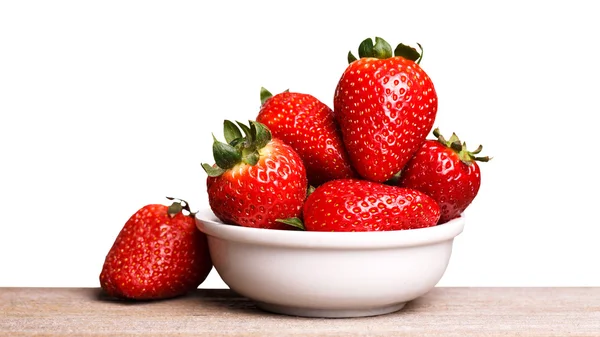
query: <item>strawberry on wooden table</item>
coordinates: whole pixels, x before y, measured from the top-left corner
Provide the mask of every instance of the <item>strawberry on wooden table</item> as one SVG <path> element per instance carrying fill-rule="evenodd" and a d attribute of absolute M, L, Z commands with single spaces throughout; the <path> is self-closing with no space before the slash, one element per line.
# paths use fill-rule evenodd
<path fill-rule="evenodd" d="M 177 297 L 195 289 L 205 280 L 212 268 L 212 263 L 208 248 L 206 236 L 196 228 L 194 217 L 185 201 L 177 200 L 169 206 L 154 204 L 146 205 L 133 214 L 125 224 L 107 255 L 99 278 L 101 287 L 109 296 L 125 299 L 138 300 L 151 300 Z"/>
<path fill-rule="evenodd" d="M 332 109 L 310 94 L 286 91 L 273 96 L 268 90 L 261 88 L 261 108 L 255 120 L 266 125 L 274 137 L 280 139 L 290 146 L 300 155 L 306 168 L 309 185 L 317 186 L 327 181 L 342 178 L 352 178 L 356 176 L 344 147 L 339 129 L 335 121 Z"/>
<path fill-rule="evenodd" d="M 475 156 L 483 150 L 481 144 L 476 150 L 471 152 L 467 150 L 466 143 L 460 141 L 454 132 L 449 140 L 444 139 L 437 128 L 432 132 L 437 140 L 427 140 L 403 169 L 397 182 L 398 186 L 420 190 L 435 199 L 441 207 L 441 216 L 439 222 L 443 223 L 460 216 L 471 203 L 477 195 L 481 184 L 481 174 L 477 161 L 484 162 L 490 161 L 489 157 L 481 157 Z"/>
<path fill-rule="evenodd" d="M 281 219 L 282 222 L 310 231 L 356 232 L 363 231 L 380 231 L 403 230 L 428 227 L 436 225 L 440 215 L 440 209 L 436 201 L 418 190 L 397 187 L 369 181 L 356 179 L 338 179 L 324 184 L 316 188 L 308 197 L 303 207 L 303 221 L 296 219 Z"/>
<path fill-rule="evenodd" d="M 391 46 L 383 39 L 377 37 L 374 45 L 371 39 L 364 40 L 359 47 L 359 60 L 349 53 L 349 65 L 341 76 L 336 88 L 334 98 L 334 112 L 342 133 L 345 146 L 354 167 L 363 178 L 378 182 L 384 182 L 400 171 L 417 149 L 421 146 L 432 127 L 437 113 L 438 101 L 433 82 L 419 64 L 422 55 L 413 48 L 401 44 L 392 52 Z"/>
<path fill-rule="evenodd" d="M 234 123 L 226 120 L 224 124 L 225 144 L 214 139 L 213 146 L 213 155 L 216 165 L 201 164 L 207 174 L 207 188 L 209 204 L 214 214 L 223 222 L 248 227 L 276 229 L 293 229 L 290 227 L 275 220 L 301 216 L 301 209 L 307 193 L 307 182 L 306 171 L 301 158 L 289 145 L 274 137 L 264 124 L 250 120 L 250 126 L 237 122 L 245 137 Z"/>

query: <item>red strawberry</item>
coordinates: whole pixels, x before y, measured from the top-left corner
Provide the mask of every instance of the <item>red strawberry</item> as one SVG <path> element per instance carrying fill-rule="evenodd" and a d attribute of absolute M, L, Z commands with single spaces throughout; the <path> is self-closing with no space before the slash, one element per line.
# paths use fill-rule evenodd
<path fill-rule="evenodd" d="M 196 288 L 205 280 L 212 268 L 212 263 L 208 248 L 206 236 L 196 228 L 193 214 L 183 214 L 182 210 L 190 211 L 188 205 L 183 201 L 176 201 L 169 207 L 158 204 L 146 205 L 133 214 L 125 224 L 107 255 L 99 278 L 101 287 L 109 296 L 126 299 L 143 300 L 164 299 L 182 295 Z"/>
<path fill-rule="evenodd" d="M 401 44 L 395 49 L 393 57 L 390 45 L 381 38 L 377 38 L 374 46 L 370 38 L 362 42 L 359 48 L 359 60 L 350 53 L 348 58 L 350 63 L 339 80 L 334 97 L 334 112 L 341 129 L 345 146 L 354 167 L 360 175 L 366 179 L 378 182 L 384 182 L 400 171 L 417 149 L 421 146 L 432 127 L 436 116 L 438 103 L 437 95 L 431 79 L 419 65 L 421 55 L 414 49 Z"/>
<path fill-rule="evenodd" d="M 300 216 L 302 205 L 306 197 L 307 189 L 306 170 L 299 155 L 290 147 L 277 138 L 273 138 L 268 128 L 261 123 L 250 121 L 250 127 L 238 122 L 245 134 L 244 138 L 239 130 L 231 121 L 224 121 L 224 127 L 226 143 L 221 143 L 215 139 L 213 145 L 213 155 L 216 163 L 213 167 L 207 164 L 202 165 L 208 175 L 207 182 L 207 189 L 210 207 L 216 216 L 223 222 L 249 227 L 280 229 L 290 229 L 290 227 L 275 220 Z"/>
<path fill-rule="evenodd" d="M 333 231 L 338 232 L 361 231 L 381 231 L 402 230 L 434 226 L 439 219 L 440 211 L 438 204 L 431 198 L 419 191 L 363 180 L 353 179 L 340 179 L 328 182 L 315 189 L 308 197 L 303 207 L 304 227 L 307 231 Z M 297 219 L 284 219 L 285 223 L 302 228 L 302 223 Z"/>
<path fill-rule="evenodd" d="M 457 217 L 469 206 L 476 196 L 480 188 L 481 178 L 480 170 L 476 161 L 488 162 L 490 157 L 475 157 L 482 149 L 481 145 L 473 152 L 468 151 L 465 143 L 461 143 L 455 133 L 448 141 L 443 138 L 436 127 L 433 133 L 437 140 L 427 140 L 403 169 L 397 182 L 398 186 L 420 190 L 435 199 L 441 207 L 441 216 L 439 222 L 443 223 Z"/>
<path fill-rule="evenodd" d="M 357 177 L 352 168 L 342 142 L 341 134 L 334 119 L 333 111 L 326 105 L 312 95 L 287 91 L 274 96 L 262 87 L 261 92 L 262 105 L 256 120 L 266 125 L 272 133 L 273 137 L 280 139 L 290 146 L 300 155 L 306 168 L 309 185 L 317 186 L 327 181 L 335 179 Z"/>

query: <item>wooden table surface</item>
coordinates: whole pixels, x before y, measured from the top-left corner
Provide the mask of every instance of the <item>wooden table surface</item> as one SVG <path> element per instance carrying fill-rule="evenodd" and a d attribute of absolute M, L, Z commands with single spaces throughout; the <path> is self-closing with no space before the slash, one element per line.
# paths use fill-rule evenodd
<path fill-rule="evenodd" d="M 232 336 L 479 336 L 600 336 L 600 288 L 438 288 L 411 302 L 399 312 L 380 316 L 363 318 L 329 319 L 301 318 L 268 313 L 256 308 L 252 302 L 224 289 L 210 290 L 200 289 L 184 297 L 164 301 L 136 303 L 117 301 L 106 298 L 98 288 L 0 288 L 0 336 Z"/>

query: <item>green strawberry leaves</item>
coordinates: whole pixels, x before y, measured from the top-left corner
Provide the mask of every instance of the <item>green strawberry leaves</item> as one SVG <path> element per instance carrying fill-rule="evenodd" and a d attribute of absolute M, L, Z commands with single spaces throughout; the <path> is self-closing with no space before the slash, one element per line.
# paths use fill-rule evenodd
<path fill-rule="evenodd" d="M 251 132 L 252 140 L 256 149 L 260 149 L 267 145 L 270 141 L 272 136 L 270 132 L 266 126 L 257 122 L 250 122 L 251 126 L 250 130 Z"/>
<path fill-rule="evenodd" d="M 422 58 L 423 50 L 420 44 L 417 43 L 422 52 L 419 52 L 414 48 L 401 43 L 396 47 L 392 54 L 392 48 L 388 42 L 379 37 L 375 37 L 375 43 L 373 43 L 372 39 L 368 38 L 361 42 L 358 49 L 359 58 L 365 58 L 369 57 L 381 59 L 385 59 L 393 57 L 402 57 L 414 61 L 419 64 Z M 348 62 L 349 64 L 357 60 L 350 50 L 348 54 Z"/>
<path fill-rule="evenodd" d="M 270 98 L 273 96 L 271 92 L 269 92 L 266 88 L 262 87 L 261 86 L 260 95 L 261 106 Z"/>
<path fill-rule="evenodd" d="M 385 40 L 378 37 L 376 37 L 376 42 L 374 46 L 373 45 L 372 53 L 373 57 L 380 58 L 378 59 L 383 59 L 392 57 L 392 49 L 390 45 Z"/>
<path fill-rule="evenodd" d="M 245 139 L 243 140 L 249 141 L 247 140 L 252 139 L 252 136 L 251 131 L 249 127 L 241 123 L 236 121 L 236 122 L 242 130 L 245 136 Z"/>
<path fill-rule="evenodd" d="M 359 45 L 358 51 L 359 53 L 359 58 L 370 57 L 374 56 L 373 55 L 373 41 L 369 38 L 365 40 Z"/>
<path fill-rule="evenodd" d="M 224 169 L 229 169 L 236 165 L 241 160 L 242 154 L 238 149 L 228 144 L 220 142 L 213 136 L 213 154 L 216 164 L 220 167 Z"/>
<path fill-rule="evenodd" d="M 169 200 L 174 202 L 168 207 L 167 211 L 169 216 L 172 218 L 183 211 L 187 211 L 188 215 L 192 215 L 191 216 L 195 215 L 195 213 L 191 211 L 189 204 L 184 200 L 176 198 L 170 197 L 165 197 Z"/>
<path fill-rule="evenodd" d="M 296 228 L 300 230 L 305 231 L 306 229 L 303 222 L 300 218 L 296 217 L 291 217 L 293 218 L 281 219 L 276 219 L 276 221 Z M 307 187 L 306 198 L 307 198 L 314 192 L 316 188 L 314 186 L 310 185 Z"/>
<path fill-rule="evenodd" d="M 217 166 L 210 166 L 209 164 L 203 163 L 202 166 L 206 173 L 211 177 L 216 177 L 221 175 L 227 171 Z"/>
<path fill-rule="evenodd" d="M 400 43 L 396 48 L 394 51 L 394 56 L 398 56 L 403 57 L 407 59 L 415 61 L 419 65 L 423 55 L 423 50 L 422 46 L 418 43 L 417 44 L 421 50 L 420 54 L 415 48 Z"/>
<path fill-rule="evenodd" d="M 236 121 L 237 125 L 230 121 L 225 120 L 223 126 L 223 130 L 226 143 L 219 142 L 213 134 L 213 156 L 215 161 L 215 165 L 210 165 L 203 162 L 202 166 L 206 173 L 211 177 L 216 177 L 221 175 L 230 169 L 241 163 L 250 165 L 254 165 L 260 160 L 259 150 L 266 146 L 270 142 L 272 137 L 268 128 L 264 125 L 255 121 L 249 121 L 249 126 Z"/>
<path fill-rule="evenodd" d="M 260 158 L 257 150 L 251 147 L 243 147 L 242 150 L 242 154 L 243 162 L 252 166 L 257 164 Z"/>
<path fill-rule="evenodd" d="M 487 162 L 493 159 L 489 156 L 481 157 L 475 156 L 482 151 L 482 145 L 480 145 L 473 151 L 468 151 L 466 142 L 461 142 L 457 135 L 454 132 L 451 137 L 447 141 L 440 132 L 438 128 L 434 128 L 433 133 L 434 137 L 436 137 L 437 141 L 456 152 L 462 162 L 467 165 L 471 165 L 473 161 Z"/>
<path fill-rule="evenodd" d="M 260 92 L 260 96 L 261 108 L 266 102 L 266 101 L 273 97 L 273 94 L 265 88 L 263 87 L 262 86 Z M 288 93 L 290 92 L 289 89 L 287 89 L 282 93 Z"/>
<path fill-rule="evenodd" d="M 302 220 L 296 217 L 292 218 L 284 219 L 276 219 L 277 222 L 283 223 L 294 227 L 301 230 L 306 230 Z"/>
<path fill-rule="evenodd" d="M 239 129 L 235 124 L 228 120 L 224 120 L 224 136 L 226 141 L 230 144 L 235 140 L 239 138 L 242 138 L 242 135 Z"/>

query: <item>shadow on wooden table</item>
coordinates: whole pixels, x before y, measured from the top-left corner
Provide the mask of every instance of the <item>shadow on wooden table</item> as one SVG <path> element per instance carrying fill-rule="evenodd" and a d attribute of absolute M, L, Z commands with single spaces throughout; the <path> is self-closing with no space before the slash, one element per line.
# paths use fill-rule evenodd
<path fill-rule="evenodd" d="M 228 289 L 199 289 L 190 292 L 184 295 L 172 298 L 156 300 L 137 300 L 121 299 L 109 296 L 100 287 L 89 293 L 89 300 L 126 306 L 167 305 L 182 308 L 201 308 L 201 311 L 222 312 L 226 311 L 251 315 L 263 315 L 266 313 L 260 309 L 250 300 L 239 295 Z"/>
<path fill-rule="evenodd" d="M 185 295 L 169 299 L 140 301 L 138 300 L 129 300 L 117 299 L 109 296 L 99 288 L 90 293 L 90 301 L 99 301 L 107 304 L 111 303 L 120 306 L 129 306 L 140 308 L 147 306 L 169 306 L 169 310 L 177 309 L 182 311 L 186 311 L 189 315 L 197 316 L 221 314 L 231 314 L 237 317 L 241 315 L 249 318 L 258 316 L 263 317 L 291 317 L 284 315 L 264 311 L 257 307 L 253 301 L 237 294 L 233 291 L 229 289 L 198 289 Z M 391 314 L 398 315 L 410 315 L 419 310 L 423 303 L 419 298 L 408 303 L 404 308 L 397 312 Z"/>

